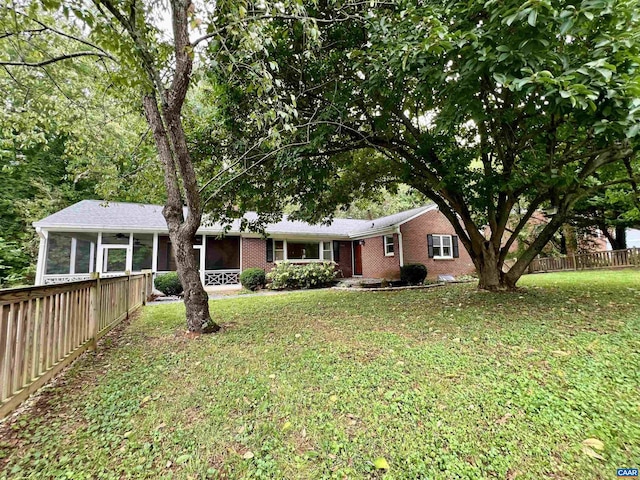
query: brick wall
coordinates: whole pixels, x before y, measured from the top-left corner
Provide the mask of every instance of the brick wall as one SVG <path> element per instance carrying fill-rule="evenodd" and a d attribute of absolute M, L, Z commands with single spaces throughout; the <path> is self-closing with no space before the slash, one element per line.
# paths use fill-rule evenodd
<path fill-rule="evenodd" d="M 438 210 L 431 210 L 400 226 L 403 237 L 404 263 L 421 263 L 427 266 L 428 278 L 435 279 L 440 274 L 450 274 L 456 276 L 475 272 L 475 267 L 468 253 L 459 240 L 459 258 L 438 260 L 428 258 L 427 234 L 446 234 L 455 235 L 454 228 L 444 215 Z"/>
<path fill-rule="evenodd" d="M 382 278 L 390 280 L 400 279 L 399 247 L 398 240 L 398 235 L 394 233 L 394 256 L 385 256 L 384 251 L 383 236 L 372 237 L 364 239 L 365 244 L 362 247 L 362 273 L 364 278 Z"/>
<path fill-rule="evenodd" d="M 242 238 L 242 270 L 249 268 L 262 268 L 268 273 L 274 265 L 273 263 L 267 263 L 266 258 L 266 240 L 259 238 Z"/>

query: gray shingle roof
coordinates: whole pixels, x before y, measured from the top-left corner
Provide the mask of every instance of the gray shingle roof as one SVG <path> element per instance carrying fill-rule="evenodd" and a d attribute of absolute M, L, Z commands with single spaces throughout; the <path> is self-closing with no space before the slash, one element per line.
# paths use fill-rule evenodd
<path fill-rule="evenodd" d="M 34 223 L 33 226 L 47 229 L 82 230 L 102 230 L 107 231 L 130 230 L 166 232 L 167 228 L 162 212 L 162 206 L 119 202 L 106 202 L 98 200 L 84 200 L 75 204 Z M 266 232 L 271 234 L 310 235 L 342 237 L 359 236 L 377 233 L 381 230 L 388 229 L 434 207 L 433 204 L 373 220 L 336 219 L 329 225 L 313 225 L 305 222 L 288 220 L 285 216 L 281 221 L 267 225 Z M 200 232 L 220 233 L 224 228 L 219 223 L 201 227 Z M 236 219 L 231 226 L 231 232 L 239 232 L 240 221 Z M 245 215 L 248 220 L 255 220 L 258 214 L 250 212 Z"/>

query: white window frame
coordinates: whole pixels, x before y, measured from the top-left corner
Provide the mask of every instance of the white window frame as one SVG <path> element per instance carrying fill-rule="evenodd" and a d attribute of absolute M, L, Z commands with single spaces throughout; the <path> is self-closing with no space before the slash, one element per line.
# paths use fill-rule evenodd
<path fill-rule="evenodd" d="M 274 249 L 274 253 L 273 257 L 275 262 L 281 262 L 286 260 L 286 240 L 278 240 L 274 239 L 274 244 L 273 242 Z M 282 242 L 282 249 L 278 249 L 276 245 L 277 243 L 278 242 Z M 282 252 L 282 259 L 277 259 L 277 254 L 278 252 Z"/>
<path fill-rule="evenodd" d="M 322 241 L 321 244 L 322 249 L 321 250 L 321 260 L 324 261 L 333 261 L 334 256 L 333 251 L 333 241 Z M 325 252 L 329 252 L 329 259 L 325 259 L 324 257 Z M 327 244 L 329 248 L 324 248 Z"/>
<path fill-rule="evenodd" d="M 442 234 L 432 234 L 433 244 L 433 250 L 434 252 L 433 259 L 453 259 L 453 242 L 452 235 Z M 435 255 L 435 249 L 438 248 L 440 253 L 444 252 L 443 251 L 444 245 L 444 241 L 445 237 L 449 239 L 449 247 L 450 255 Z M 435 245 L 435 240 L 437 237 L 439 240 L 439 245 L 437 248 Z"/>
<path fill-rule="evenodd" d="M 390 257 L 395 256 L 394 236 L 392 235 L 385 235 L 383 236 L 384 248 L 385 256 Z M 389 252 L 389 246 L 393 247 L 391 252 Z"/>
<path fill-rule="evenodd" d="M 318 245 L 320 258 L 316 259 L 289 259 L 287 254 L 288 248 L 287 244 L 288 240 L 286 239 L 274 239 L 274 262 L 277 263 L 281 262 L 298 263 L 310 263 L 317 262 L 315 263 L 333 261 L 334 256 L 333 247 L 333 240 L 320 240 L 290 239 L 291 243 L 317 243 Z M 331 251 L 331 260 L 324 259 L 324 251 Z M 276 249 L 276 243 L 281 241 L 283 242 L 283 249 Z M 282 252 L 283 256 L 281 260 L 276 259 L 276 252 Z M 324 245 L 329 244 L 329 250 L 324 250 Z"/>

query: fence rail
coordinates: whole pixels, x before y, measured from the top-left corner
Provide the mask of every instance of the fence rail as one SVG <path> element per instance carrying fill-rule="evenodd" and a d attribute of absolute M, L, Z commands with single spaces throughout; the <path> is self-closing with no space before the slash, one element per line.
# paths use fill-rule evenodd
<path fill-rule="evenodd" d="M 551 257 L 537 258 L 532 261 L 529 267 L 529 273 L 549 272 L 558 271 L 625 267 L 640 266 L 640 249 L 636 247 L 620 250 L 607 251 L 558 257 Z"/>
<path fill-rule="evenodd" d="M 152 291 L 152 278 L 150 273 L 104 279 L 96 278 L 62 284 L 0 290 L 0 419 L 5 417 L 32 393 L 45 384 L 57 373 L 87 349 L 94 349 L 98 339 L 109 331 L 144 303 Z"/>

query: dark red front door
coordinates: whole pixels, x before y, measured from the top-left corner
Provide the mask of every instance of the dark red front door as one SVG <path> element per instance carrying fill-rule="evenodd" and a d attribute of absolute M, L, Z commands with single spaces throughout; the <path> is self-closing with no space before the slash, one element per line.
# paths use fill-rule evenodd
<path fill-rule="evenodd" d="M 353 275 L 362 275 L 362 247 L 359 241 L 353 241 L 354 261 L 354 270 Z"/>

